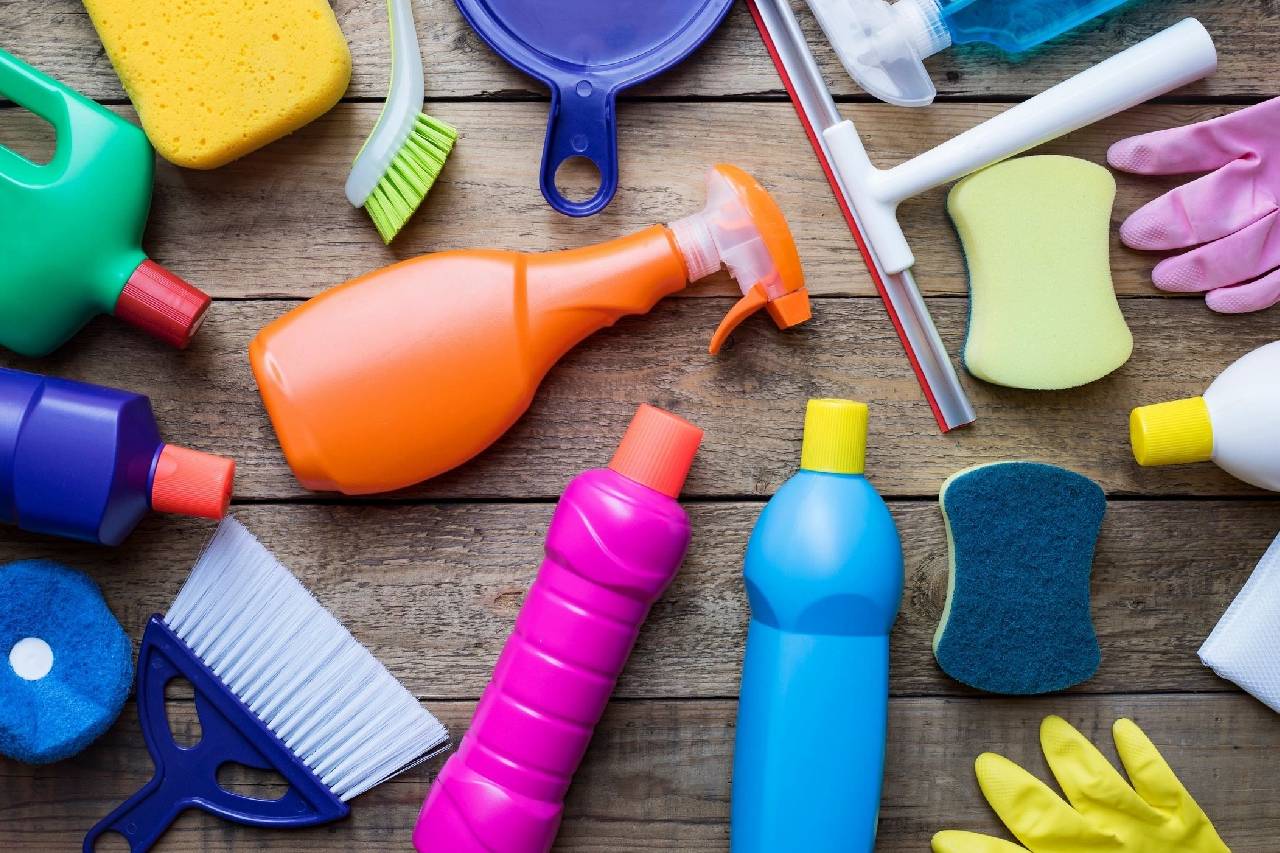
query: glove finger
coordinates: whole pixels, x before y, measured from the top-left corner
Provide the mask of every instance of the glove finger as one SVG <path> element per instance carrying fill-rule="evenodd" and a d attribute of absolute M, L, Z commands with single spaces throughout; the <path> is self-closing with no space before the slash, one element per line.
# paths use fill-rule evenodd
<path fill-rule="evenodd" d="M 931 845 L 933 853 L 1027 853 L 1026 848 L 1005 840 L 972 832 L 950 830 L 937 833 L 932 838 Z"/>
<path fill-rule="evenodd" d="M 1156 820 L 1160 817 L 1130 786 L 1115 768 L 1088 739 L 1061 717 L 1049 716 L 1042 722 L 1040 734 L 1042 748 L 1049 766 L 1072 806 L 1086 817 L 1095 813 L 1121 813 L 1134 816 L 1145 822 Z"/>
<path fill-rule="evenodd" d="M 1215 312 L 1226 314 L 1238 314 L 1264 310 L 1280 302 L 1280 270 L 1275 270 L 1269 274 L 1252 282 L 1217 289 L 1206 295 L 1206 305 Z"/>
<path fill-rule="evenodd" d="M 1274 212 L 1241 230 L 1178 256 L 1166 259 L 1156 266 L 1152 274 L 1153 283 L 1160 289 L 1177 292 L 1201 292 L 1250 281 L 1280 266 L 1280 212 Z"/>
<path fill-rule="evenodd" d="M 1172 811 L 1191 798 L 1163 757 L 1147 736 L 1131 719 L 1123 718 L 1116 721 L 1113 726 L 1113 736 L 1119 757 L 1137 793 L 1151 805 L 1165 811 Z"/>
<path fill-rule="evenodd" d="M 1108 151 L 1108 162 L 1115 169 L 1132 173 L 1148 175 L 1182 174 L 1215 170 L 1256 149 L 1257 141 L 1270 139 L 1276 116 L 1280 109 L 1280 98 L 1217 118 L 1189 125 L 1149 133 L 1118 141 Z"/>
<path fill-rule="evenodd" d="M 977 779 L 985 797 L 1005 826 L 1027 847 L 1039 853 L 1076 853 L 1082 848 L 1101 851 L 1116 849 L 1115 839 L 1095 831 L 1082 815 L 1072 808 L 1046 785 L 1016 764 L 1001 756 L 985 752 L 976 761 Z"/>
<path fill-rule="evenodd" d="M 1236 160 L 1217 171 L 1176 188 L 1139 209 L 1124 222 L 1120 231 L 1122 241 L 1133 249 L 1166 250 L 1184 248 L 1219 239 L 1240 230 L 1276 210 L 1276 202 L 1271 193 L 1256 187 L 1257 179 L 1261 173 L 1258 160 Z"/>

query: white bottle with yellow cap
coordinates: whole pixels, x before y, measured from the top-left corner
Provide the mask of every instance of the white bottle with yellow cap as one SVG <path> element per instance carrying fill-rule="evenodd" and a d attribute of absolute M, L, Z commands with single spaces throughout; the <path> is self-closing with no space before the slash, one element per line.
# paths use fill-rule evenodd
<path fill-rule="evenodd" d="M 1245 482 L 1269 490 L 1280 491 L 1280 340 L 1255 350 L 1232 364 L 1212 384 L 1202 396 L 1137 408 L 1131 413 L 1130 432 L 1134 455 L 1139 465 L 1154 466 L 1212 461 L 1228 473 Z"/>

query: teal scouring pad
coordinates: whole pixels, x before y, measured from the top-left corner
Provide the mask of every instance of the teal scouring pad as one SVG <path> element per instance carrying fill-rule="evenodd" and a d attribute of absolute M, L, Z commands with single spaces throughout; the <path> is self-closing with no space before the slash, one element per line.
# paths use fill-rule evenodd
<path fill-rule="evenodd" d="M 934 638 L 934 654 L 941 668 L 955 680 L 988 692 L 1016 695 L 1040 694 L 1064 689 L 1092 678 L 1100 662 L 1100 651 L 1090 612 L 1090 582 L 1094 549 L 1107 504 L 1102 489 L 1090 479 L 1059 467 L 1031 462 L 1003 462 L 971 468 L 954 474 L 944 483 L 940 496 L 950 549 L 948 594 L 944 612 Z"/>
<path fill-rule="evenodd" d="M 0 753 L 27 764 L 46 764 L 65 759 L 83 750 L 116 720 L 130 691 L 133 673 L 131 642 L 93 582 L 86 575 L 45 559 L 0 565 Z"/>

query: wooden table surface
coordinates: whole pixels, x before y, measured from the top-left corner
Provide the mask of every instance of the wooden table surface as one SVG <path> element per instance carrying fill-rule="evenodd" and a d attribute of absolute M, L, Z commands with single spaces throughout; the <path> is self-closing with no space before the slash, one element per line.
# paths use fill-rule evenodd
<path fill-rule="evenodd" d="M 182 171 L 161 161 L 147 247 L 152 256 L 216 295 L 208 322 L 188 352 L 172 352 L 105 318 L 46 360 L 3 359 L 5 364 L 147 392 L 169 439 L 238 460 L 236 514 L 460 737 L 532 578 L 555 495 L 578 470 L 603 464 L 638 402 L 668 406 L 706 428 L 706 441 L 685 493 L 695 539 L 678 580 L 654 610 L 570 795 L 558 851 L 726 850 L 735 705 L 747 615 L 739 572 L 744 544 L 763 501 L 796 469 L 804 399 L 815 396 L 858 397 L 873 407 L 868 474 L 890 501 L 907 553 L 907 590 L 893 639 L 890 734 L 878 849 L 923 851 L 942 827 L 1001 832 L 973 781 L 972 759 L 985 749 L 999 750 L 1044 776 L 1036 725 L 1048 712 L 1064 715 L 1110 752 L 1109 723 L 1128 714 L 1147 730 L 1236 852 L 1280 849 L 1280 719 L 1199 664 L 1195 652 L 1280 527 L 1280 503 L 1204 465 L 1143 471 L 1129 458 L 1126 417 L 1131 406 L 1198 393 L 1230 361 L 1280 334 L 1280 309 L 1244 317 L 1214 316 L 1198 298 L 1165 298 L 1149 285 L 1153 257 L 1112 246 L 1114 280 L 1136 340 L 1132 360 L 1111 377 L 1074 392 L 1032 394 L 964 380 L 981 419 L 970 430 L 939 435 L 793 111 L 742 5 L 692 60 L 631 93 L 620 105 L 621 190 L 603 215 L 577 222 L 550 211 L 535 186 L 547 107 L 543 91 L 490 53 L 447 0 L 417 0 L 416 15 L 427 57 L 428 111 L 458 125 L 462 136 L 440 182 L 392 249 L 383 249 L 366 217 L 342 199 L 346 169 L 378 112 L 388 60 L 380 0 L 338 0 L 337 14 L 354 52 L 355 73 L 345 102 L 299 133 L 215 172 Z M 368 269 L 427 251 L 480 245 L 532 250 L 578 247 L 700 208 L 705 167 L 721 159 L 743 166 L 771 189 L 791 221 L 814 297 L 814 321 L 785 335 L 757 317 L 714 359 L 704 346 L 735 291 L 724 274 L 588 340 L 553 370 L 528 415 L 488 453 L 460 470 L 400 494 L 360 500 L 307 493 L 291 478 L 257 396 L 244 353 L 256 329 L 311 295 Z M 1058 463 L 1099 480 L 1111 499 L 1093 572 L 1094 612 L 1104 658 L 1094 679 L 1061 695 L 1026 700 L 978 695 L 941 674 L 929 646 L 945 600 L 947 551 L 936 495 L 943 478 L 964 466 L 1012 458 Z M 1280 85 L 1280 8 L 1274 0 L 1153 0 L 1109 17 L 1016 64 L 981 50 L 953 50 L 929 61 L 941 94 L 934 108 L 911 111 L 870 102 L 839 69 L 805 10 L 801 16 L 829 79 L 878 163 L 893 164 L 1190 14 L 1216 36 L 1222 59 L 1217 76 L 1045 147 L 1103 163 L 1107 144 L 1129 134 L 1205 119 L 1272 96 Z M 0 848 L 69 851 L 92 823 L 151 776 L 132 702 L 112 731 L 75 760 L 36 769 L 0 759 Z M 157 516 L 112 551 L 4 530 L 0 560 L 50 555 L 92 573 L 135 639 L 147 616 L 170 603 L 213 525 Z M 345 823 L 298 833 L 249 830 L 188 812 L 157 848 L 164 851 L 402 849 L 438 759 L 362 796 Z M 132 119 L 132 112 L 79 2 L 1 0 L 0 44 Z M 964 267 L 938 191 L 903 205 L 902 216 L 919 259 L 916 271 L 950 353 L 962 347 L 966 307 Z M 1175 181 L 1120 177 L 1115 222 Z M 12 107 L 0 109 L 1 137 L 23 150 L 39 150 L 37 124 Z M 174 716 L 191 710 L 178 694 Z"/>

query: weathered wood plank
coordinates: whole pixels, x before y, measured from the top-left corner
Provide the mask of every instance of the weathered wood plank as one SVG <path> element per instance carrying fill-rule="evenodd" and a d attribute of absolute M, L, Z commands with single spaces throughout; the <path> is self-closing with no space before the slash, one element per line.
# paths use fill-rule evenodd
<path fill-rule="evenodd" d="M 873 406 L 869 469 L 873 481 L 888 495 L 933 495 L 948 475 L 975 463 L 1025 457 L 1062 465 L 1094 477 L 1112 494 L 1207 496 L 1256 493 L 1208 464 L 1157 469 L 1136 467 L 1128 446 L 1128 413 L 1132 406 L 1198 394 L 1230 361 L 1277 336 L 1276 315 L 1220 316 L 1191 301 L 1127 300 L 1124 308 L 1137 342 L 1133 359 L 1113 376 L 1075 391 L 1040 393 L 1009 390 L 964 378 L 980 417 L 976 426 L 941 436 L 878 301 L 871 299 L 818 299 L 813 322 L 782 334 L 761 314 L 737 332 L 721 356 L 707 356 L 704 345 L 729 304 L 725 299 L 668 300 L 643 318 L 628 319 L 585 342 L 552 371 L 529 412 L 496 446 L 461 468 L 399 496 L 553 498 L 575 471 L 606 462 L 638 402 L 653 402 L 688 416 L 706 430 L 706 439 L 685 493 L 689 497 L 768 495 L 794 470 L 798 456 L 804 399 L 815 395 L 863 398 Z M 149 393 L 169 440 L 232 456 L 240 463 L 236 493 L 247 500 L 307 496 L 288 471 L 256 391 L 246 357 L 248 342 L 261 326 L 297 303 L 218 302 L 192 348 L 177 354 L 104 317 L 55 355 L 39 360 L 1 359 L 0 363 Z M 966 300 L 933 299 L 930 305 L 950 352 L 958 354 L 963 342 Z"/>
<path fill-rule="evenodd" d="M 1276 81 L 1267 64 L 1257 60 L 1280 36 L 1280 20 L 1272 0 L 1168 0 L 1159 3 L 1135 4 L 1058 40 L 1052 47 L 1011 61 L 989 48 L 955 48 L 929 60 L 928 66 L 942 97 L 1030 96 L 1187 16 L 1197 16 L 1215 36 L 1222 57 L 1216 76 L 1185 91 L 1194 96 L 1264 96 L 1276 93 Z M 97 99 L 120 99 L 125 96 L 81 4 L 75 0 L 47 0 L 37 3 L 8 0 L 0 5 L 5 22 L 0 44 Z M 545 97 L 542 87 L 504 63 L 472 32 L 450 0 L 416 0 L 415 15 L 424 51 L 428 97 Z M 721 29 L 689 61 L 637 89 L 634 95 L 667 97 L 757 95 L 783 96 L 780 82 L 744 5 L 738 3 Z M 333 4 L 352 49 L 354 69 L 348 97 L 383 99 L 390 62 L 384 5 L 377 0 L 338 0 Z M 839 65 L 808 9 L 796 0 L 797 15 L 834 91 L 840 95 L 866 97 Z"/>
<path fill-rule="evenodd" d="M 462 127 L 464 135 L 431 197 L 390 249 L 381 245 L 365 213 L 347 204 L 341 190 L 350 162 L 377 114 L 377 105 L 344 105 L 297 134 L 214 173 L 183 170 L 162 162 L 146 246 L 152 256 L 218 297 L 305 297 L 381 265 L 429 251 L 484 246 L 536 251 L 574 247 L 603 240 L 691 213 L 703 204 L 703 174 L 710 164 L 727 159 L 755 174 L 775 195 L 795 233 L 811 292 L 824 295 L 875 295 L 875 290 L 791 108 L 784 104 L 642 104 L 621 116 L 622 189 L 606 212 L 583 221 L 561 216 L 547 206 L 536 188 L 543 108 L 537 105 L 444 103 L 431 109 Z M 992 104 L 952 104 L 925 111 L 866 105 L 845 108 L 867 132 L 867 145 L 884 165 L 896 164 L 1003 109 Z M 967 288 L 966 266 L 945 212 L 945 189 L 905 203 L 900 213 L 918 258 L 916 276 L 927 294 L 964 294 Z M 1039 149 L 1104 162 L 1107 145 L 1124 136 L 1205 119 L 1235 108 L 1161 105 L 1137 109 Z M 1117 291 L 1126 296 L 1157 296 L 1149 271 L 1160 256 L 1130 251 L 1113 238 L 1112 263 Z M 1179 181 L 1119 176 L 1115 222 Z M 0 136 L 28 150 L 42 130 L 21 111 L 0 110 Z M 685 292 L 694 297 L 738 292 L 724 273 Z"/>
<path fill-rule="evenodd" d="M 1272 713 L 1247 697 L 1181 695 L 1156 697 L 1100 697 L 985 701 L 916 698 L 893 700 L 877 851 L 922 851 L 935 831 L 952 827 L 1005 835 L 972 778 L 973 759 L 984 750 L 1000 751 L 1045 780 L 1052 780 L 1039 754 L 1037 724 L 1047 713 L 1063 714 L 1115 761 L 1109 726 L 1117 717 L 1130 716 L 1146 730 L 1235 853 L 1271 853 L 1280 834 L 1280 816 L 1274 808 L 1280 789 L 1274 763 L 1280 732 Z M 735 705 L 732 701 L 612 703 L 570 793 L 556 851 L 608 853 L 643 850 L 722 851 L 727 848 Z M 102 742 L 71 761 L 35 770 L 0 761 L 0 831 L 14 848 L 36 853 L 77 849 L 85 829 L 151 776 L 132 706 Z M 198 812 L 184 815 L 156 848 L 157 853 L 187 851 L 404 849 L 428 785 L 442 758 L 378 787 L 354 802 L 349 820 L 314 830 L 274 832 L 224 824 Z M 458 736 L 465 730 L 472 710 L 470 703 L 439 703 L 432 707 Z"/>
<path fill-rule="evenodd" d="M 419 506 L 249 506 L 236 512 L 336 615 L 421 697 L 471 700 L 480 695 L 539 564 L 549 504 L 451 504 Z M 1110 505 L 1095 563 L 1093 611 L 1103 653 L 1102 668 L 1079 692 L 1235 691 L 1199 663 L 1195 652 L 1243 583 L 1280 526 L 1280 504 L 1273 502 L 1121 502 Z M 736 696 L 747 617 L 740 561 L 761 504 L 701 503 L 689 506 L 695 533 L 690 554 L 671 590 L 654 609 L 618 691 L 626 698 Z M 138 637 L 149 614 L 167 609 L 211 529 L 209 523 L 152 519 L 118 550 L 95 549 L 6 530 L 0 546 L 0 561 L 45 554 L 90 571 L 101 585 L 121 621 Z M 905 545 L 907 588 L 893 640 L 892 689 L 896 695 L 972 695 L 939 671 L 930 647 L 946 596 L 947 544 L 940 513 L 932 502 L 894 503 L 892 508 Z"/>

